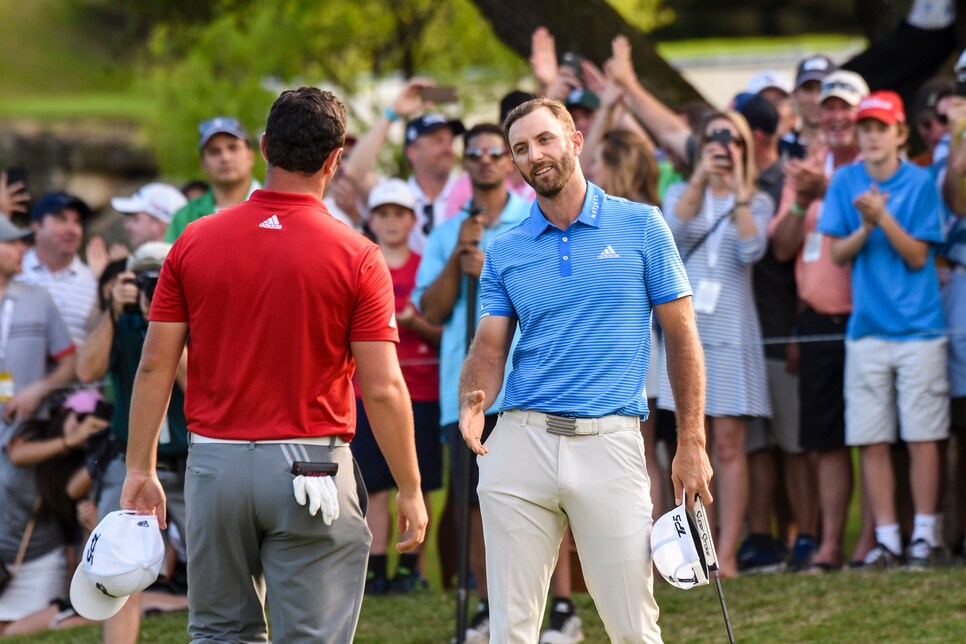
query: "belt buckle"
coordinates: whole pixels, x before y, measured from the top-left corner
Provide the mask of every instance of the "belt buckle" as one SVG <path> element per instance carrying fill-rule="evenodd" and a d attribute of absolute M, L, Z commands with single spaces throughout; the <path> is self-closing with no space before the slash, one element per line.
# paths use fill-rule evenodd
<path fill-rule="evenodd" d="M 547 414 L 546 417 L 547 431 L 549 433 L 561 436 L 576 436 L 577 419 Z"/>

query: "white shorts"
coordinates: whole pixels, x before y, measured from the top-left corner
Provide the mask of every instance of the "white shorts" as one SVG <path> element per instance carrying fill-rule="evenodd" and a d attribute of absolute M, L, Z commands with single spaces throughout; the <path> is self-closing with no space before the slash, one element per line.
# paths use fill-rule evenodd
<path fill-rule="evenodd" d="M 896 442 L 897 436 L 908 442 L 938 441 L 948 437 L 950 418 L 949 384 L 947 374 L 947 338 L 899 341 L 873 338 L 846 341 L 845 390 L 846 444 L 854 446 Z"/>
<path fill-rule="evenodd" d="M 64 547 L 58 547 L 54 551 L 32 560 L 23 562 L 18 572 L 0 598 L 0 622 L 13 622 L 49 606 L 56 599 L 65 598 L 67 589 L 67 561 Z"/>

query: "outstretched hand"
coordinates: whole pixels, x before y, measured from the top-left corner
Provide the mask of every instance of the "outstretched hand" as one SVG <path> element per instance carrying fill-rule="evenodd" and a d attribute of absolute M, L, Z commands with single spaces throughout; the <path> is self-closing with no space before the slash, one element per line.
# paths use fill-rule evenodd
<path fill-rule="evenodd" d="M 16 213 L 26 213 L 28 204 L 31 196 L 27 190 L 26 185 L 23 181 L 9 182 L 7 171 L 0 171 L 0 212 L 9 218 Z"/>
<path fill-rule="evenodd" d="M 634 85 L 637 81 L 637 77 L 633 65 L 631 54 L 632 51 L 630 42 L 624 35 L 619 35 L 612 40 L 612 56 L 605 64 L 605 69 L 608 75 L 619 85 L 625 88 Z"/>
<path fill-rule="evenodd" d="M 422 100 L 422 89 L 429 87 L 433 87 L 437 84 L 430 79 L 424 78 L 412 78 L 406 84 L 393 102 L 391 108 L 394 113 L 402 118 L 408 118 L 420 111 L 425 110 L 431 107 L 433 103 Z"/>
<path fill-rule="evenodd" d="M 546 27 L 538 27 L 533 33 L 531 39 L 531 54 L 529 60 L 532 72 L 540 85 L 545 90 L 555 83 L 557 78 L 558 68 L 554 37 Z"/>

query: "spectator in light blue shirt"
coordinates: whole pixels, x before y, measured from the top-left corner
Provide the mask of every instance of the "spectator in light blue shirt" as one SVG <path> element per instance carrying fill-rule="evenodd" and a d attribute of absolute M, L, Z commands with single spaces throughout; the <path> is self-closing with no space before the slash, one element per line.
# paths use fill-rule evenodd
<path fill-rule="evenodd" d="M 470 179 L 473 194 L 458 214 L 433 230 L 428 238 L 411 298 L 429 322 L 444 325 L 440 348 L 440 423 L 452 449 L 451 464 L 460 463 L 459 451 L 465 448 L 458 436 L 458 382 L 460 369 L 472 331 L 467 328 L 468 285 L 479 278 L 486 250 L 494 238 L 527 218 L 530 203 L 506 189 L 506 178 L 513 169 L 501 128 L 494 124 L 479 124 L 465 133 L 463 167 Z M 469 476 L 471 507 L 471 564 L 481 602 L 466 634 L 467 642 L 488 641 L 487 625 L 488 613 L 485 559 L 476 490 L 479 472 L 475 462 L 471 462 Z M 453 490 L 459 490 L 467 484 L 459 468 L 453 467 Z M 489 411 L 489 429 L 495 424 L 501 398 L 497 397 Z M 476 313 L 480 310 L 478 289 L 473 304 Z"/>

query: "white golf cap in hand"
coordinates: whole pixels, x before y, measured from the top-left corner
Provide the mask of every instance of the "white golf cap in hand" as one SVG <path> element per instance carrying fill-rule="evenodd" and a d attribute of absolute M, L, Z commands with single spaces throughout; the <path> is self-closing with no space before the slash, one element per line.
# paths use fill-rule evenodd
<path fill-rule="evenodd" d="M 104 620 L 113 616 L 124 606 L 130 595 L 143 590 L 156 581 L 164 559 L 165 548 L 156 515 L 139 515 L 132 511 L 121 510 L 110 513 L 95 527 L 86 544 L 81 562 L 74 573 L 70 587 L 70 598 L 73 608 L 83 617 L 94 620 Z"/>

